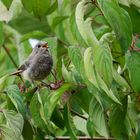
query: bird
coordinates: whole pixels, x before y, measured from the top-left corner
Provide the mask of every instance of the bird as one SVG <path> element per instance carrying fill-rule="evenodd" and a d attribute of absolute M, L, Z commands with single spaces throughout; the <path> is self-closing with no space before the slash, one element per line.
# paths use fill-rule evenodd
<path fill-rule="evenodd" d="M 33 49 L 31 53 L 21 66 L 20 66 L 16 72 L 12 73 L 12 75 L 15 75 L 22 74 L 24 79 L 25 79 L 31 82 L 37 81 L 41 81 L 45 79 L 50 73 L 53 65 L 53 60 L 51 55 L 48 49 L 49 48 L 48 46 L 48 42 L 43 41 L 39 41 L 35 46 Z"/>

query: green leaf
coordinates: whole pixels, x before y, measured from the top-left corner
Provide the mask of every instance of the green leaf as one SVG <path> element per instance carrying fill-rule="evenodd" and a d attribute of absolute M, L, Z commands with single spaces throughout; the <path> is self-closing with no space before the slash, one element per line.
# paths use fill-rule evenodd
<path fill-rule="evenodd" d="M 26 120 L 24 120 L 24 125 L 22 133 L 24 140 L 32 140 L 33 138 L 33 133 L 34 135 L 33 130 L 33 129 L 30 122 Z"/>
<path fill-rule="evenodd" d="M 105 16 L 105 17 L 110 25 L 111 25 L 112 28 L 115 32 L 116 36 L 120 43 L 122 48 L 123 52 L 126 52 L 131 44 L 132 38 L 132 25 L 131 20 L 128 14 L 124 9 L 120 8 L 117 2 L 118 1 L 112 0 L 105 1 L 103 0 L 97 0 L 98 3 Z"/>
<path fill-rule="evenodd" d="M 104 81 L 107 85 L 109 87 L 111 86 L 113 78 L 113 64 L 112 60 L 113 60 L 110 49 L 108 45 L 109 44 L 104 44 L 106 43 L 102 44 L 101 43 L 101 47 L 97 48 L 94 53 L 94 61 L 96 70 L 98 71 L 100 75 L 103 79 Z"/>
<path fill-rule="evenodd" d="M 56 107 L 54 110 L 53 115 L 52 113 L 51 121 L 57 126 L 62 129 L 64 129 L 64 123 L 65 125 L 64 120 L 59 109 L 59 108 Z"/>
<path fill-rule="evenodd" d="M 63 63 L 63 58 L 62 60 L 62 74 L 66 82 L 73 82 L 72 75 L 71 71 L 68 71 L 66 67 L 65 66 L 64 61 Z"/>
<path fill-rule="evenodd" d="M 139 34 L 140 32 L 140 27 L 139 29 L 140 21 L 138 20 L 140 17 L 140 15 L 138 9 L 135 8 L 137 7 L 131 6 L 131 8 L 129 7 L 123 7 L 129 14 L 130 15 L 133 27 L 133 33 L 135 33 Z M 140 6 L 140 1 L 139 4 Z"/>
<path fill-rule="evenodd" d="M 8 9 L 9 9 L 11 5 L 13 0 L 2 0 L 2 1 L 7 8 Z"/>
<path fill-rule="evenodd" d="M 41 17 L 46 15 L 47 13 L 47 11 L 51 3 L 51 1 L 49 0 L 32 0 L 32 4 L 33 12 L 36 17 L 41 18 Z"/>
<path fill-rule="evenodd" d="M 65 124 L 71 139 L 74 140 L 78 140 L 75 133 L 74 128 L 74 124 L 72 119 L 72 115 L 71 117 L 68 105 L 65 105 L 64 110 L 64 116 Z"/>
<path fill-rule="evenodd" d="M 130 89 L 130 87 L 124 78 L 120 75 L 119 74 L 114 68 L 113 71 L 113 78 L 118 84 L 124 88 L 129 89 Z"/>
<path fill-rule="evenodd" d="M 68 54 L 75 67 L 78 72 L 80 72 L 80 65 L 79 60 L 83 59 L 82 58 L 82 56 L 80 52 L 80 48 L 79 48 L 75 46 L 70 46 L 68 49 Z"/>
<path fill-rule="evenodd" d="M 25 116 L 25 106 L 24 105 L 22 96 L 20 91 L 17 85 L 13 85 L 9 86 L 6 88 L 7 94 L 11 101 L 14 105 L 17 110 L 24 116 Z"/>
<path fill-rule="evenodd" d="M 93 60 L 92 62 L 93 58 L 93 49 L 94 48 L 90 47 L 86 49 L 84 53 L 84 65 L 85 73 L 87 77 L 88 80 L 98 89 L 99 89 L 99 86 L 96 78 L 94 66 L 93 68 Z"/>
<path fill-rule="evenodd" d="M 122 106 L 118 105 L 113 106 L 111 113 L 110 111 L 109 123 L 111 130 L 112 134 L 116 139 L 120 139 L 121 140 L 123 136 L 126 129 L 125 126 L 125 119 L 127 111 L 127 109 L 128 99 L 126 95 L 122 100 Z"/>
<path fill-rule="evenodd" d="M 58 2 L 59 1 L 55 0 L 53 4 L 50 4 L 52 5 L 48 8 L 47 12 L 47 16 L 48 15 L 52 13 L 57 9 L 58 5 Z"/>
<path fill-rule="evenodd" d="M 37 93 L 35 94 L 34 95 L 32 98 L 30 105 L 30 110 L 33 120 L 35 124 L 36 125 L 43 130 L 45 130 L 46 132 L 47 128 L 44 121 L 43 120 L 40 113 L 41 106 L 39 101 L 38 100 L 38 93 Z"/>
<path fill-rule="evenodd" d="M 101 104 L 97 101 L 95 97 L 93 97 L 90 103 L 89 110 L 89 120 L 91 124 L 88 125 L 91 125 L 90 129 L 91 127 L 94 131 L 94 128 L 100 135 L 105 137 L 108 138 L 109 136 L 109 135 L 106 122 L 104 112 L 104 110 Z M 92 130 L 90 130 L 89 134 L 90 134 Z"/>
<path fill-rule="evenodd" d="M 84 15 L 86 11 L 86 9 L 87 11 L 89 7 L 87 6 L 87 2 L 83 0 L 84 1 L 80 1 L 77 6 L 76 9 L 76 14 L 75 12 L 76 18 L 76 23 L 79 31 L 82 37 L 85 41 L 90 47 L 98 47 L 99 45 L 99 43 L 93 31 L 91 24 L 92 19 L 90 17 L 85 20 L 87 21 L 84 21 Z M 91 6 L 91 4 L 88 5 Z"/>
<path fill-rule="evenodd" d="M 10 75 L 6 74 L 8 75 L 4 75 L 4 76 L 0 78 L 0 85 L 3 84 L 8 77 Z"/>
<path fill-rule="evenodd" d="M 11 131 L 11 128 L 6 125 L 0 124 L 0 129 L 1 133 L 0 136 L 1 140 L 18 140 L 14 138 L 16 137 L 15 136 L 13 131 Z"/>
<path fill-rule="evenodd" d="M 68 90 L 69 90 L 72 85 L 70 84 L 64 84 L 64 85 L 60 87 L 60 88 L 56 90 L 51 92 L 49 96 L 48 96 L 44 105 L 44 111 L 46 119 L 49 120 L 50 119 L 55 108 L 57 104 L 60 99 L 62 94 L 63 94 Z"/>
<path fill-rule="evenodd" d="M 0 48 L 2 46 L 4 41 L 3 28 L 3 22 L 0 21 Z"/>
<path fill-rule="evenodd" d="M 63 21 L 69 17 L 67 16 L 58 16 L 54 18 L 53 21 L 52 25 L 53 29 L 55 29 L 57 25 L 61 23 Z"/>
<path fill-rule="evenodd" d="M 7 124 L 2 124 L 0 125 L 1 135 L 3 139 L 4 140 L 10 140 L 7 138 L 10 138 L 12 140 L 20 140 L 21 134 L 22 134 L 23 124 L 24 123 L 22 115 L 18 113 L 16 113 L 13 111 L 3 110 L 2 113 L 4 114 L 1 114 L 5 117 L 6 123 Z"/>
<path fill-rule="evenodd" d="M 134 5 L 139 8 L 140 8 L 140 1 L 138 0 L 130 0 L 132 1 L 128 0 L 119 0 L 119 3 L 129 7 L 132 5 Z"/>
<path fill-rule="evenodd" d="M 98 73 L 96 71 L 96 75 L 98 83 L 99 84 L 101 89 L 105 92 L 107 96 L 115 102 L 119 104 L 121 104 L 119 100 L 116 96 L 111 89 L 108 89 L 107 85 L 106 85 Z"/>
<path fill-rule="evenodd" d="M 138 93 L 139 91 L 140 93 L 140 79 L 139 81 L 140 77 L 140 60 L 139 62 L 140 58 L 140 53 L 135 51 L 133 51 L 131 52 L 126 54 L 126 63 L 129 73 L 129 75 L 132 87 L 133 87 L 134 91 Z"/>
<path fill-rule="evenodd" d="M 75 19 L 75 13 L 71 15 L 70 20 L 70 24 L 71 32 L 73 36 L 78 42 L 80 45 L 81 46 L 86 48 L 87 46 L 86 42 L 84 41 L 77 27 L 77 25 Z"/>
<path fill-rule="evenodd" d="M 47 34 L 41 31 L 34 31 L 30 32 L 26 34 L 25 34 L 21 37 L 20 42 L 26 41 L 27 40 L 31 38 L 41 39 L 48 36 L 47 35 Z"/>
<path fill-rule="evenodd" d="M 29 1 L 25 0 L 21 0 L 22 3 L 25 9 L 29 12 L 33 11 L 32 10 L 32 0 L 27 0 Z"/>

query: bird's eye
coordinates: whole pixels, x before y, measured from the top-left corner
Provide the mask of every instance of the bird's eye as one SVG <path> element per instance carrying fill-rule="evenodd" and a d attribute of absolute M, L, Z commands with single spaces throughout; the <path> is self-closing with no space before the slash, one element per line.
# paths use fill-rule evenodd
<path fill-rule="evenodd" d="M 42 47 L 40 46 L 42 45 L 38 45 L 38 48 Z"/>

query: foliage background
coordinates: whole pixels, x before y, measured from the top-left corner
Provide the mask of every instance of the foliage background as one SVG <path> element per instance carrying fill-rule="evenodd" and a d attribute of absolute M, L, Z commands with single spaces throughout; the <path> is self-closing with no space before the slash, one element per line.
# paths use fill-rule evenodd
<path fill-rule="evenodd" d="M 140 140 L 140 99 L 139 95 L 140 89 L 140 42 L 139 38 L 140 32 L 140 0 L 48 0 L 0 0 L 0 6 L 0 78 L 0 139 L 5 140 L 42 140 L 46 137 L 69 136 L 73 140 L 79 139 L 76 136 L 84 136 L 97 137 L 102 136 L 106 138 L 114 137 L 118 140 Z M 29 42 L 29 38 L 44 40 L 49 43 L 51 53 L 54 61 L 53 70 L 54 75 L 49 75 L 45 81 L 52 87 L 51 89 L 43 87 L 39 90 L 29 82 L 24 80 L 24 84 L 18 76 L 9 76 L 9 74 L 15 71 L 24 61 L 30 53 L 32 49 Z"/>

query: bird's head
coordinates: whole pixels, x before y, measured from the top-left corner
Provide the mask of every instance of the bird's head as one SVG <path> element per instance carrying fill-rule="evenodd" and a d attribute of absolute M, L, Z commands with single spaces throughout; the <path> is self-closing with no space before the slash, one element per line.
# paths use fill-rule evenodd
<path fill-rule="evenodd" d="M 49 45 L 48 47 L 48 42 L 41 41 L 39 42 L 35 45 L 35 46 L 33 50 L 35 53 L 48 51 Z"/>

